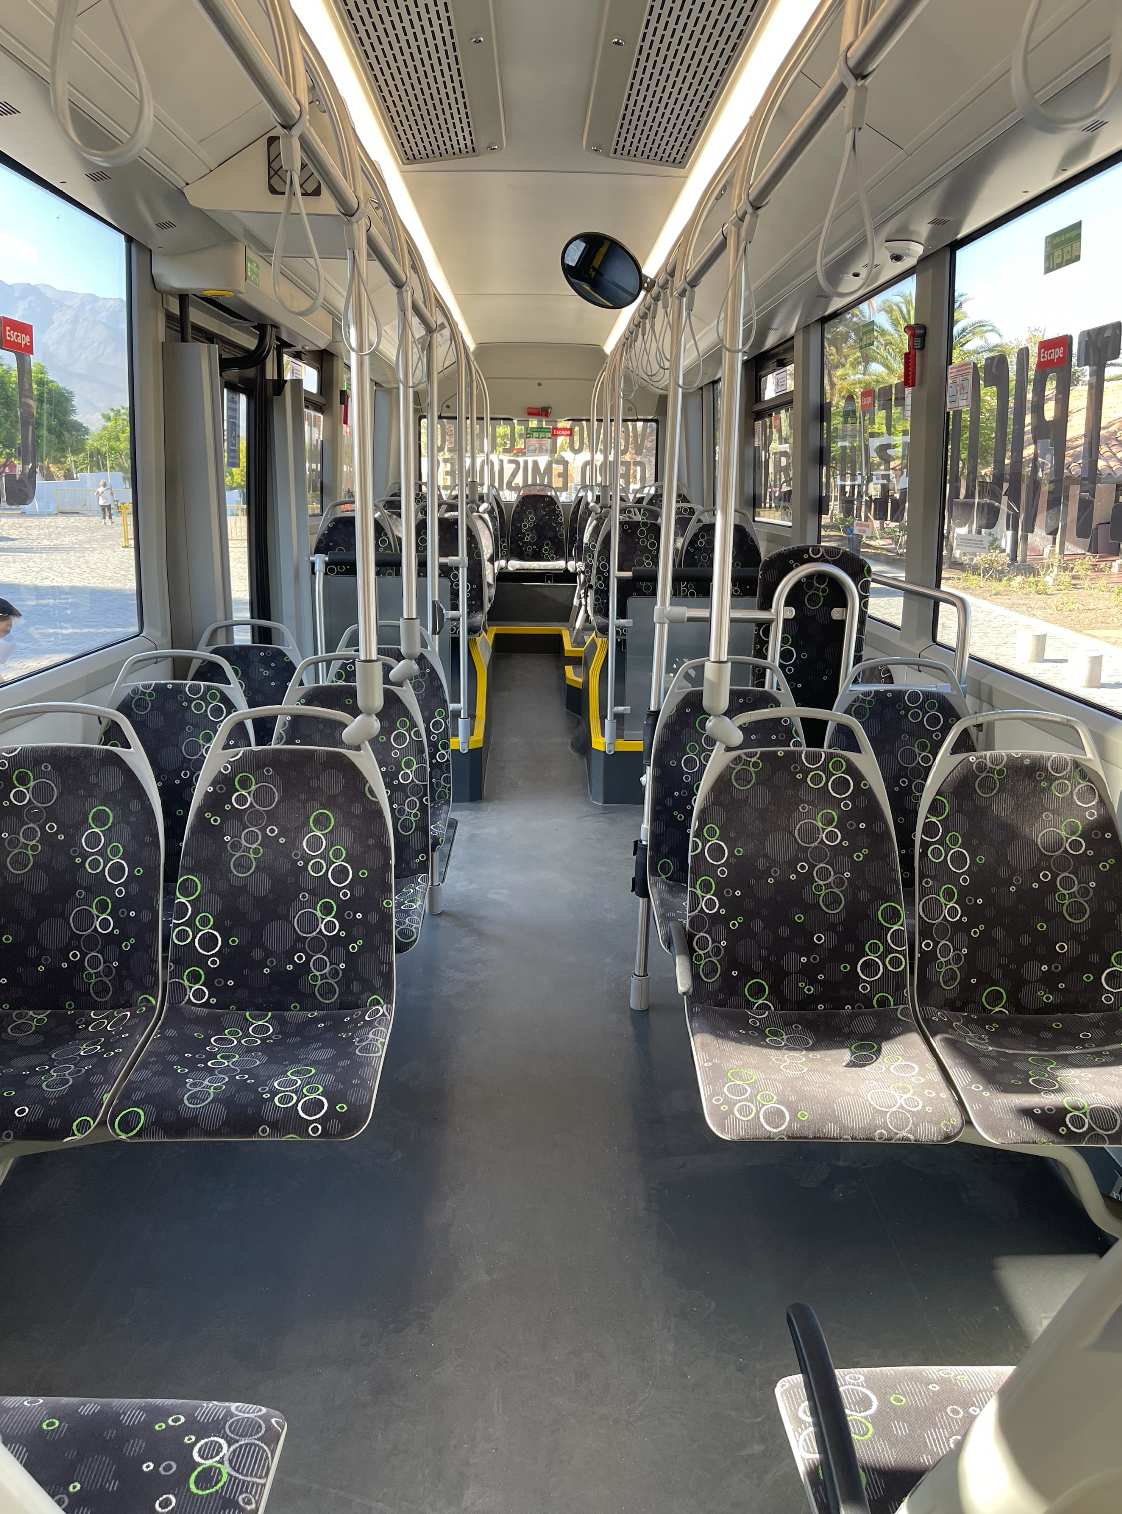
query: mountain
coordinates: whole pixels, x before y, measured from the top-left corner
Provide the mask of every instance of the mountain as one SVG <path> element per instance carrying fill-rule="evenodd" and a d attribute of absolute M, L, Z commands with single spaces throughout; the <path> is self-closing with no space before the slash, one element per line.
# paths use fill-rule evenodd
<path fill-rule="evenodd" d="M 34 335 L 34 357 L 45 365 L 51 378 L 74 392 L 77 416 L 92 429 L 99 428 L 101 413 L 128 403 L 127 327 L 125 301 L 30 284 L 7 284 L 0 280 L 0 314 L 32 324 Z"/>

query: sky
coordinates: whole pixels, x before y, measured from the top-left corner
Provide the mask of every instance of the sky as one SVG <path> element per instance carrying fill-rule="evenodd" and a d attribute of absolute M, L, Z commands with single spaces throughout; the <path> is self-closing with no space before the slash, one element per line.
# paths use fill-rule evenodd
<path fill-rule="evenodd" d="M 0 229 L 0 280 L 9 283 L 49 285 L 58 289 L 123 300 L 127 289 L 123 236 L 9 169 L 0 167 L 0 201 L 4 208 Z"/>
<path fill-rule="evenodd" d="M 1122 319 L 1122 288 L 1118 273 L 1119 248 L 1122 244 L 1122 169 L 1122 164 L 1054 199 L 961 250 L 956 259 L 956 289 L 971 297 L 965 308 L 970 317 L 991 320 L 1006 338 L 1025 337 L 1030 326 L 1043 326 L 1047 335 L 1071 334 L 1075 339 L 1081 330 Z M 1082 220 L 1081 261 L 1044 275 L 1045 236 L 1065 228 Z"/>

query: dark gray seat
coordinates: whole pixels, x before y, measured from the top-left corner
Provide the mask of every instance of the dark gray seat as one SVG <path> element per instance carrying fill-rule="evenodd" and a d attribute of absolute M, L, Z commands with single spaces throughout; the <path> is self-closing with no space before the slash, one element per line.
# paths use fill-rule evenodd
<path fill-rule="evenodd" d="M 285 1418 L 275 1410 L 247 1403 L 206 1401 L 21 1397 L 0 1397 L 0 1457 L 10 1456 L 57 1506 L 86 1514 L 166 1514 L 197 1505 L 214 1514 L 263 1514 L 287 1429 Z M 10 1463 L 0 1469 L 0 1482 L 23 1480 Z"/>
<path fill-rule="evenodd" d="M 925 790 L 917 841 L 917 1003 L 920 1019 L 979 1133 L 990 1142 L 1001 1146 L 1122 1145 L 1122 845 L 1102 768 L 1086 728 L 1068 717 L 1013 711 L 971 718 L 951 730 Z M 1025 749 L 958 753 L 953 745 L 960 732 L 1006 720 L 1024 720 L 1064 727 L 1084 744 L 1081 756 Z"/>
<path fill-rule="evenodd" d="M 425 914 L 432 848 L 428 788 L 428 763 L 423 722 L 417 703 L 409 688 L 383 684 L 384 704 L 379 716 L 380 730 L 370 745 L 384 784 L 393 826 L 395 950 L 406 951 L 416 944 Z M 359 714 L 355 684 L 341 681 L 301 687 L 298 674 L 286 698 L 286 708 L 329 710 L 345 715 L 349 724 Z M 297 746 L 343 746 L 343 725 L 313 714 L 282 719 L 274 737 L 275 744 Z M 386 658 L 385 673 L 396 659 Z"/>
<path fill-rule="evenodd" d="M 370 748 L 301 747 L 233 748 L 227 739 L 250 716 L 238 713 L 221 730 L 203 767 L 187 827 L 176 896 L 164 1016 L 109 1114 L 112 1133 L 126 1140 L 285 1139 L 346 1139 L 362 1132 L 372 1112 L 394 1005 L 392 836 L 384 786 Z M 345 726 L 349 717 L 319 710 L 318 717 Z M 290 713 L 277 705 L 264 711 L 274 716 Z"/>
<path fill-rule="evenodd" d="M 560 502 L 552 492 L 544 489 L 533 492 L 524 491 L 512 508 L 507 536 L 507 553 L 504 565 L 511 570 L 564 571 L 567 567 L 565 520 Z"/>
<path fill-rule="evenodd" d="M 617 573 L 637 570 L 657 570 L 661 530 L 658 518 L 653 512 L 634 509 L 619 521 L 619 537 L 617 553 Z M 602 520 L 594 552 L 592 585 L 593 623 L 598 635 L 605 636 L 608 632 L 611 537 L 611 515 Z M 630 583 L 626 581 L 617 583 L 617 604 L 619 618 L 627 618 L 626 600 L 631 596 L 655 596 L 656 584 L 653 580 Z"/>
<path fill-rule="evenodd" d="M 234 671 L 248 708 L 281 703 L 302 653 L 284 624 L 272 621 L 245 618 L 214 623 L 205 630 L 199 642 L 199 653 L 212 652 Z M 229 640 L 212 642 L 214 634 L 224 630 L 232 633 L 239 627 L 267 630 L 280 636 L 287 645 Z M 210 682 L 225 682 L 221 666 L 200 657 L 191 670 L 191 676 Z M 257 744 L 266 745 L 272 740 L 274 721 L 258 720 L 253 724 Z"/>
<path fill-rule="evenodd" d="M 694 803 L 709 759 L 717 746 L 705 729 L 708 718 L 703 708 L 701 681 L 705 664 L 703 659 L 683 663 L 664 699 L 655 731 L 647 780 L 651 788 L 650 821 L 647 860 L 647 886 L 658 935 L 665 949 L 671 950 L 671 921 L 685 922 L 688 911 L 689 842 Z M 745 672 L 750 668 L 776 675 L 777 690 L 738 686 L 730 689 L 729 718 L 751 711 L 794 704 L 777 667 L 754 659 L 732 658 L 733 665 Z M 799 734 L 789 717 L 783 716 L 754 728 L 753 740 L 761 744 L 789 746 Z"/>
<path fill-rule="evenodd" d="M 6 884 L 0 906 L 4 980 L 0 990 L 0 1162 L 24 1143 L 65 1144 L 91 1133 L 156 1021 L 160 989 L 160 938 L 162 834 L 155 780 L 135 732 L 121 716 L 101 707 L 65 704 L 15 707 L 3 713 L 4 724 L 49 713 L 68 713 L 111 722 L 119 733 L 119 748 L 38 742 L 5 747 L 0 757 L 0 831 Z"/>
<path fill-rule="evenodd" d="M 842 585 L 828 575 L 811 573 L 797 580 L 786 603 L 795 614 L 784 621 L 776 659 L 783 668 L 796 703 L 829 708 L 835 701 L 848 671 L 843 664 L 846 638 L 846 599 Z M 866 560 L 846 549 L 813 545 L 786 547 L 763 558 L 759 572 L 757 607 L 761 610 L 772 610 L 777 589 L 790 572 L 822 563 L 844 572 L 856 586 L 859 606 L 853 662 L 861 662 L 872 569 Z M 757 656 L 768 656 L 770 627 L 757 628 Z M 823 738 L 808 731 L 808 740 Z"/>
<path fill-rule="evenodd" d="M 174 649 L 131 656 L 122 667 L 107 704 L 127 717 L 152 767 L 160 797 L 164 825 L 166 914 L 170 916 L 184 833 L 197 779 L 218 729 L 231 714 L 247 707 L 234 671 L 223 658 L 212 652 L 207 660 L 226 680 L 222 685 L 199 679 L 164 679 L 138 680 L 135 673 L 144 664 L 180 657 L 196 660 L 197 652 Z M 253 722 L 238 725 L 233 738 L 236 744 L 249 745 L 253 739 Z M 108 745 L 118 744 L 114 725 L 107 725 L 102 741 Z"/>
<path fill-rule="evenodd" d="M 859 753 L 757 746 L 752 732 L 770 713 L 755 711 L 733 721 L 744 730 L 744 745 L 711 758 L 697 799 L 692 826 L 686 942 L 692 963 L 686 1014 L 707 1121 L 716 1134 L 731 1140 L 810 1140 L 942 1143 L 956 1138 L 963 1124 L 957 1104 L 913 1018 L 909 992 L 907 942 L 896 846 L 882 780 L 859 724 L 836 714 L 858 736 Z M 797 708 L 791 719 L 824 719 L 827 712 Z"/>

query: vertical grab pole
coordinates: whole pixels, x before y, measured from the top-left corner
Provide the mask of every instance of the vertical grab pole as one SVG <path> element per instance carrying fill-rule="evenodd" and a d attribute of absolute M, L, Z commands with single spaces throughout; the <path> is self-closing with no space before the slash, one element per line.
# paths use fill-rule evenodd
<path fill-rule="evenodd" d="M 360 713 L 343 734 L 345 742 L 355 746 L 376 736 L 380 727 L 376 716 L 383 706 L 382 666 L 378 657 L 373 462 L 374 420 L 369 367 L 369 302 L 364 293 L 367 277 L 367 218 L 363 211 L 347 225 L 359 296 L 352 301 L 350 330 L 352 446 L 356 509 L 355 520 L 359 646 L 356 662 L 356 699 Z"/>
<path fill-rule="evenodd" d="M 469 359 L 471 376 L 469 407 L 470 415 L 470 467 L 469 480 L 472 486 L 470 503 L 478 504 L 478 422 L 477 393 L 478 377 L 475 362 Z"/>
<path fill-rule="evenodd" d="M 468 580 L 467 469 L 468 465 L 467 426 L 470 407 L 469 394 L 472 383 L 469 355 L 462 337 L 457 334 L 458 368 L 457 424 L 458 454 L 457 539 L 458 545 L 459 681 L 458 743 L 461 754 L 467 754 L 470 746 L 471 720 L 468 714 L 468 676 L 469 660 L 468 637 Z"/>
<path fill-rule="evenodd" d="M 665 611 L 672 596 L 677 482 L 679 468 L 682 397 L 682 372 L 684 357 L 682 300 L 674 294 L 678 263 L 672 262 L 667 293 L 671 317 L 667 415 L 663 473 L 663 506 L 655 608 Z M 648 778 L 644 790 L 644 810 L 637 853 L 636 886 L 640 906 L 635 961 L 630 990 L 630 1008 L 640 1012 L 649 1008 L 649 954 L 650 900 L 646 888 L 646 863 L 652 815 L 652 789 L 650 767 L 657 716 L 663 701 L 669 628 L 663 620 L 655 618 L 650 704 L 644 731 L 644 767 Z"/>
<path fill-rule="evenodd" d="M 614 448 L 611 478 L 610 550 L 609 561 L 607 679 L 607 704 L 604 731 L 605 753 L 610 756 L 615 750 L 617 719 L 616 692 L 617 594 L 618 550 L 622 456 L 624 340 L 617 344 L 615 370 L 613 374 L 614 420 Z"/>
<path fill-rule="evenodd" d="M 389 675 L 393 683 L 402 684 L 419 671 L 417 661 L 421 648 L 417 603 L 416 490 L 416 456 L 413 443 L 413 381 L 414 349 L 412 323 L 413 291 L 408 280 L 398 294 L 401 325 L 398 351 L 400 471 L 402 496 L 402 541 L 401 545 L 402 607 L 400 623 L 401 659 Z"/>
<path fill-rule="evenodd" d="M 726 229 L 728 291 L 724 309 L 724 332 L 719 446 L 720 454 L 716 496 L 714 548 L 711 588 L 710 648 L 704 671 L 703 706 L 709 715 L 724 715 L 729 703 L 731 666 L 728 660 L 731 605 L 731 583 L 739 441 L 739 428 L 743 359 L 739 349 L 742 339 L 744 303 L 744 267 L 742 253 L 746 232 L 734 216 Z"/>
<path fill-rule="evenodd" d="M 438 429 L 440 425 L 438 385 L 439 361 L 439 326 L 429 336 L 427 361 L 428 375 L 427 418 L 427 461 L 428 483 L 426 503 L 427 573 L 429 606 L 428 613 L 428 631 L 434 642 L 436 637 L 436 607 L 439 589 L 439 440 Z"/>

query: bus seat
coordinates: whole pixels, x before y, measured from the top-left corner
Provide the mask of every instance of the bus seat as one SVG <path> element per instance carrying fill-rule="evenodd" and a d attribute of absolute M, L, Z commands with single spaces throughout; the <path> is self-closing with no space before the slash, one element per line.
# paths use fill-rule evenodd
<path fill-rule="evenodd" d="M 214 623 L 206 628 L 199 642 L 199 652 L 209 650 L 222 658 L 233 670 L 248 707 L 281 703 L 297 663 L 303 654 L 286 626 L 278 622 L 245 618 Z M 230 630 L 231 636 L 237 627 L 261 627 L 282 635 L 288 646 L 228 640 L 211 645 L 211 636 L 219 630 Z M 221 668 L 208 661 L 198 657 L 189 671 L 190 677 L 216 683 L 222 676 Z M 257 744 L 266 745 L 272 740 L 274 722 L 266 720 L 254 722 L 254 736 Z"/>
<path fill-rule="evenodd" d="M 1070 1514 L 1113 1514 L 1122 1500 L 1122 1465 L 1117 1442 L 1118 1405 L 1122 1398 L 1122 1246 L 1114 1246 L 1088 1273 L 1039 1334 L 1016 1367 L 886 1367 L 835 1371 L 813 1312 L 805 1305 L 793 1304 L 787 1313 L 803 1373 L 780 1381 L 775 1390 L 780 1412 L 812 1508 L 827 1514 L 827 1483 L 857 1494 L 844 1507 L 859 1510 L 861 1483 L 870 1514 L 965 1514 L 983 1510 L 1019 1514 L 1048 1510 Z"/>
<path fill-rule="evenodd" d="M 654 512 L 637 512 L 619 520 L 619 536 L 617 556 L 617 572 L 624 573 L 638 569 L 658 570 L 660 524 Z M 608 635 L 609 589 L 612 520 L 610 514 L 602 520 L 595 547 L 592 580 L 593 622 L 598 636 Z M 627 618 L 626 599 L 631 596 L 654 596 L 658 585 L 652 580 L 630 584 L 624 579 L 617 584 L 617 613 L 620 618 Z"/>
<path fill-rule="evenodd" d="M 658 936 L 666 950 L 672 950 L 670 928 L 671 920 L 685 922 L 687 915 L 690 825 L 696 796 L 708 761 L 717 744 L 705 731 L 708 718 L 703 709 L 701 681 L 705 665 L 704 658 L 683 663 L 664 699 L 654 734 L 647 782 L 651 786 L 650 821 L 647 857 L 647 885 Z M 732 657 L 734 665 L 770 671 L 778 683 L 777 690 L 736 686 L 730 688 L 729 717 L 755 710 L 794 705 L 779 668 L 750 658 Z M 788 746 L 797 743 L 801 733 L 792 733 L 792 722 L 786 716 L 753 729 L 753 740 L 765 744 Z"/>
<path fill-rule="evenodd" d="M 392 834 L 385 790 L 370 748 L 231 747 L 230 736 L 249 716 L 238 711 L 220 729 L 200 775 L 185 836 L 172 933 L 164 1017 L 110 1111 L 110 1131 L 124 1140 L 348 1139 L 362 1132 L 372 1112 L 394 1007 Z M 320 710 L 319 716 L 347 726 L 349 716 Z M 265 709 L 272 716 L 291 714 L 284 706 Z"/>
<path fill-rule="evenodd" d="M 393 824 L 395 950 L 406 951 L 416 944 L 424 918 L 432 847 L 429 819 L 428 765 L 423 719 L 411 689 L 383 684 L 384 705 L 379 715 L 380 731 L 369 744 L 382 776 Z M 295 679 L 286 699 L 286 707 L 336 711 L 347 716 L 348 723 L 359 715 L 355 684 L 343 681 L 302 687 Z M 326 747 L 343 746 L 343 725 L 315 716 L 283 719 L 274 736 L 275 745 Z M 396 660 L 387 658 L 385 672 Z"/>
<path fill-rule="evenodd" d="M 239 1402 L 9 1396 L 0 1399 L 0 1505 L 39 1514 L 34 1492 L 12 1467 L 13 1461 L 43 1493 L 45 1510 L 61 1506 L 87 1514 L 148 1514 L 205 1502 L 209 1514 L 263 1514 L 288 1425 L 277 1410 Z M 13 1505 L 5 1503 L 4 1492 L 13 1495 Z"/>
<path fill-rule="evenodd" d="M 846 631 L 844 612 L 847 604 L 841 585 L 825 576 L 808 575 L 795 584 L 787 602 L 796 614 L 784 623 L 777 657 L 797 703 L 830 707 L 838 697 L 845 670 L 842 665 Z M 766 556 L 760 565 L 757 608 L 770 611 L 780 582 L 795 569 L 820 561 L 840 569 L 855 582 L 860 599 L 854 662 L 861 662 L 870 586 L 871 568 L 866 560 L 844 548 L 804 545 L 781 549 Z M 771 627 L 759 626 L 756 633 L 756 656 L 767 657 Z M 807 739 L 819 739 L 809 731 Z"/>
<path fill-rule="evenodd" d="M 138 654 L 125 661 L 107 703 L 128 718 L 153 769 L 161 803 L 164 833 L 165 933 L 172 915 L 182 843 L 197 778 L 220 725 L 234 712 L 248 708 L 232 666 L 213 651 L 207 659 L 226 680 L 222 685 L 198 679 L 164 679 L 141 681 L 132 674 L 141 664 L 181 657 L 196 660 L 196 650 L 171 649 Z M 252 725 L 238 726 L 233 738 L 236 745 L 250 745 L 253 740 Z M 111 746 L 119 744 L 112 724 L 103 732 L 103 743 Z"/>
<path fill-rule="evenodd" d="M 1071 717 L 1014 711 L 971 717 L 952 728 L 927 783 L 918 820 L 916 998 L 919 1015 L 978 1132 L 989 1142 L 1003 1146 L 1122 1145 L 1122 858 L 1117 821 L 1090 735 Z M 1077 757 L 1053 751 L 1008 750 L 958 753 L 953 746 L 960 732 L 1010 719 L 1062 725 L 1080 737 L 1085 751 Z"/>
<path fill-rule="evenodd" d="M 91 1133 L 154 1024 L 159 1000 L 162 831 L 157 784 L 136 733 L 122 716 L 106 708 L 67 703 L 15 706 L 3 712 L 4 724 L 55 712 L 98 717 L 119 729 L 119 747 L 37 742 L 6 747 L 0 757 L 0 831 L 6 876 L 0 930 L 4 938 L 0 1026 L 0 1162 L 24 1143 L 68 1143 Z"/>
<path fill-rule="evenodd" d="M 485 554 L 476 519 L 469 514 L 467 524 L 468 581 L 466 610 L 468 636 L 479 635 L 483 630 L 487 602 L 486 594 Z M 460 611 L 460 584 L 458 522 L 454 513 L 441 515 L 438 520 L 440 552 L 440 576 L 449 579 L 453 611 Z M 450 627 L 452 638 L 458 638 L 460 631 L 460 620 L 452 617 Z"/>
<path fill-rule="evenodd" d="M 356 548 L 355 525 L 355 503 L 352 497 L 329 504 L 324 511 L 313 550 L 316 555 L 336 552 L 354 552 Z M 401 551 L 397 530 L 383 500 L 373 506 L 377 530 L 375 541 L 375 554 L 395 554 Z M 357 568 L 344 566 L 334 570 L 354 577 Z"/>
<path fill-rule="evenodd" d="M 920 658 L 888 657 L 860 663 L 845 682 L 833 708 L 859 721 L 876 757 L 892 809 L 905 897 L 914 889 L 916 822 L 926 780 L 951 728 L 970 714 L 960 691 L 946 680 L 948 669 L 942 664 Z M 857 682 L 876 669 L 891 669 L 898 666 L 943 676 L 939 684 L 884 684 Z M 827 749 L 857 751 L 857 744 L 844 726 L 830 728 L 825 739 Z M 957 751 L 973 748 L 973 737 L 964 729 L 956 740 Z"/>
<path fill-rule="evenodd" d="M 707 1121 L 716 1134 L 730 1140 L 806 1140 L 943 1143 L 959 1135 L 963 1123 L 957 1104 L 913 1018 L 909 992 L 907 942 L 900 875 L 887 797 L 871 749 L 857 721 L 834 714 L 855 733 L 860 750 L 854 754 L 811 748 L 753 747 L 754 729 L 770 715 L 760 711 L 737 716 L 733 724 L 745 728 L 743 746 L 714 753 L 698 793 L 692 826 L 686 942 L 691 956 L 687 1019 Z M 802 722 L 830 717 L 801 707 L 789 716 Z"/>
<path fill-rule="evenodd" d="M 517 571 L 566 571 L 567 565 L 565 520 L 560 501 L 550 490 L 523 490 L 512 508 L 508 533 L 508 554 L 504 564 L 507 569 Z"/>
<path fill-rule="evenodd" d="M 684 569 L 712 569 L 715 533 L 715 525 L 710 517 L 696 512 L 689 521 L 676 557 L 676 564 Z M 739 521 L 734 524 L 732 569 L 759 572 L 761 561 L 759 548 L 748 526 Z M 731 588 L 732 595 L 739 597 L 750 597 L 757 592 L 757 585 L 751 581 L 739 582 L 734 579 Z M 684 585 L 682 592 L 691 597 L 697 593 L 697 584 Z M 756 655 L 766 657 L 767 645 Z"/>

